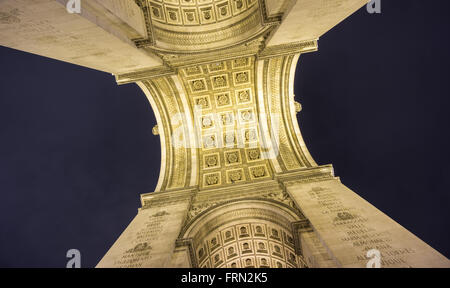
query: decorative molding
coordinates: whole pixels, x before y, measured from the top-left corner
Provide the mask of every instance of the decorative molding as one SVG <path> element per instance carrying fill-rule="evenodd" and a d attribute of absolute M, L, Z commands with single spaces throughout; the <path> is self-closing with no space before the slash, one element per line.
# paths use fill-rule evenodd
<path fill-rule="evenodd" d="M 300 102 L 296 101 L 294 103 L 295 107 L 295 111 L 297 114 L 302 111 L 302 106 Z"/>
<path fill-rule="evenodd" d="M 141 194 L 141 201 L 142 209 L 146 209 L 154 207 L 164 207 L 164 206 L 187 201 L 190 203 L 194 196 L 196 191 L 198 191 L 195 187 L 190 189 L 186 189 L 174 191 L 158 192 L 154 192 L 143 194 Z"/>
<path fill-rule="evenodd" d="M 159 135 L 159 129 L 158 125 L 155 125 L 152 129 L 152 134 L 156 136 Z"/>
<path fill-rule="evenodd" d="M 301 183 L 317 182 L 321 181 L 325 181 L 335 179 L 339 179 L 334 176 L 334 170 L 332 165 L 325 165 L 321 166 L 303 169 L 286 173 L 278 174 L 274 177 L 285 187 L 286 187 Z"/>
<path fill-rule="evenodd" d="M 258 0 L 259 2 L 260 8 L 261 6 L 260 11 L 263 21 L 263 24 L 266 25 L 277 25 L 281 24 L 281 23 L 284 13 L 280 13 L 272 15 L 269 16 L 269 15 L 266 4 L 266 0 Z M 280 1 L 282 0 L 277 0 Z"/>
<path fill-rule="evenodd" d="M 265 0 L 222 0 L 205 3 L 189 2 L 176 4 L 150 0 L 134 0 L 143 12 L 148 35 L 147 38 L 132 39 L 138 49 L 146 49 L 153 52 L 166 62 L 173 60 L 173 53 L 186 54 L 180 58 L 190 58 L 187 56 L 193 53 L 196 60 L 207 57 L 211 54 L 211 58 L 217 57 L 224 50 L 236 47 L 244 51 L 242 45 L 247 48 L 254 39 L 264 35 L 258 45 L 264 47 L 269 36 L 281 23 L 283 13 L 268 16 Z M 223 13 L 224 8 L 228 16 L 221 20 L 207 21 L 200 19 L 204 15 L 209 15 L 213 18 L 218 13 Z M 225 26 L 221 27 L 214 25 L 217 21 L 223 22 Z M 166 22 L 172 16 L 178 19 L 174 22 Z M 203 53 L 202 57 L 198 57 L 198 53 Z M 235 57 L 244 55 L 233 55 Z M 177 64 L 168 64 L 172 66 Z M 225 7 L 229 7 L 228 11 Z"/>
<path fill-rule="evenodd" d="M 186 247 L 184 248 L 188 249 L 189 255 L 189 259 L 191 267 L 189 268 L 199 268 L 197 258 L 195 254 L 195 251 L 193 246 L 193 242 L 192 238 L 186 238 L 184 239 L 177 239 L 175 243 L 175 247 L 177 248 Z"/>
<path fill-rule="evenodd" d="M 298 256 L 299 255 L 303 255 L 301 239 L 301 235 L 300 234 L 304 232 L 310 232 L 314 231 L 309 220 L 305 218 L 305 219 L 300 220 L 291 224 L 292 226 L 293 235 L 295 244 L 295 250 Z"/>
<path fill-rule="evenodd" d="M 311 40 L 294 43 L 283 44 L 279 45 L 266 47 L 258 56 L 258 59 L 264 59 L 271 58 L 288 55 L 292 55 L 301 53 L 305 53 L 314 52 L 318 50 L 318 41 L 316 38 L 315 40 Z"/>
<path fill-rule="evenodd" d="M 159 78 L 159 77 L 175 75 L 176 74 L 176 70 L 166 66 L 161 66 L 153 68 L 124 74 L 115 75 L 117 76 L 115 76 L 117 84 L 119 85 L 131 83 L 154 78 Z"/>
<path fill-rule="evenodd" d="M 150 14 L 149 9 L 145 0 L 135 0 L 135 3 L 140 7 L 142 11 L 144 16 L 146 29 L 147 33 L 147 38 L 142 38 L 132 39 L 132 40 L 137 48 L 144 48 L 149 47 L 155 45 L 153 29 L 151 22 L 151 18 Z"/>
<path fill-rule="evenodd" d="M 284 55 L 286 56 L 273 57 L 258 61 L 259 92 L 258 96 L 260 105 L 260 113 L 265 113 L 266 122 L 262 123 L 264 133 L 262 136 L 267 147 L 271 147 L 271 164 L 274 166 L 277 173 L 292 171 L 309 167 L 316 166 L 315 162 L 311 158 L 301 137 L 301 135 L 296 133 L 295 127 L 298 127 L 297 119 L 290 116 L 290 108 L 294 105 L 291 92 L 293 85 L 293 80 L 292 73 L 295 73 L 296 59 L 299 59 L 294 55 Z"/>
<path fill-rule="evenodd" d="M 212 44 L 218 43 L 218 42 L 235 38 L 237 39 L 244 34 L 258 26 L 261 21 L 259 13 L 252 13 L 247 17 L 227 27 L 222 27 L 218 29 L 208 31 L 208 30 L 200 32 L 183 32 L 168 30 L 160 28 L 155 28 L 155 33 L 158 40 L 164 43 L 176 45 L 178 47 L 194 46 Z"/>
<path fill-rule="evenodd" d="M 277 192 L 271 192 L 264 194 L 260 196 L 252 197 L 245 197 L 219 201 L 214 201 L 196 202 L 194 201 L 189 210 L 187 216 L 184 226 L 186 230 L 194 221 L 211 211 L 215 209 L 218 209 L 222 206 L 227 205 L 231 203 L 237 203 L 245 201 L 267 201 L 281 206 L 290 210 L 294 213 L 301 219 L 305 218 L 305 217 L 295 204 L 288 194 L 283 191 Z"/>
<path fill-rule="evenodd" d="M 219 0 L 199 1 L 191 0 L 178 2 L 153 0 L 147 0 L 150 6 L 152 19 L 155 25 L 179 26 L 188 27 L 204 25 L 211 25 L 217 23 L 224 22 L 232 18 L 244 13 L 250 9 L 254 8 L 258 1 L 259 0 Z"/>

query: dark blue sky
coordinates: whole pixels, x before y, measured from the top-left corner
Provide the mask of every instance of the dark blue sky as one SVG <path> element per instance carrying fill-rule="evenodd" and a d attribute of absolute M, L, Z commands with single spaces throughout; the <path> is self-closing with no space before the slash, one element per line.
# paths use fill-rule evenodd
<path fill-rule="evenodd" d="M 108 74 L 6 48 L 0 48 L 0 267 L 65 267 L 67 250 L 73 248 L 81 250 L 82 267 L 94 267 L 135 215 L 139 206 L 139 194 L 152 191 L 156 185 L 160 162 L 159 138 L 152 135 L 151 129 L 156 122 L 147 99 L 135 84 L 117 86 L 113 77 Z M 302 56 L 298 65 L 295 85 L 296 97 L 304 106 L 299 118 L 302 133 L 311 153 L 319 164 L 333 163 L 337 174 L 346 185 L 443 254 L 450 258 L 450 207 L 449 96 L 450 63 L 448 1 L 383 1 L 382 15 L 371 15 L 362 9 L 321 38 L 319 52 Z"/>

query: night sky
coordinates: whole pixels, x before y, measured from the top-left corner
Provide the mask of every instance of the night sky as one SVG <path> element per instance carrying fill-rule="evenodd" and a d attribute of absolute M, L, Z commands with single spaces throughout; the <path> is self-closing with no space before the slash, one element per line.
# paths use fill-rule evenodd
<path fill-rule="evenodd" d="M 382 1 L 382 15 L 371 15 L 363 8 L 321 38 L 318 52 L 304 55 L 300 58 L 295 81 L 296 99 L 304 105 L 299 117 L 303 137 L 314 159 L 320 164 L 332 163 L 342 182 L 389 216 L 446 256 L 450 258 L 450 192 L 449 140 L 450 104 L 449 1 Z M 81 250 L 82 267 L 94 267 L 137 213 L 140 194 L 154 191 L 160 168 L 160 139 L 150 131 L 156 122 L 146 97 L 134 83 L 117 87 L 114 77 L 109 74 L 6 48 L 0 48 L 0 267 L 66 267 L 66 250 L 73 248 Z"/>

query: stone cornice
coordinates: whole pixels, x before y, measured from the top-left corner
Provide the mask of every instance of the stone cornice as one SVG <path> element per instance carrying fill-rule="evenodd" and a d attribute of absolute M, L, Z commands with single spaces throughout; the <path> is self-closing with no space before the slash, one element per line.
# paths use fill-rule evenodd
<path fill-rule="evenodd" d="M 152 68 L 129 73 L 117 75 L 115 76 L 117 84 L 121 85 L 136 82 L 143 80 L 159 77 L 174 75 L 176 74 L 176 70 L 173 69 L 167 66 L 160 66 L 158 67 Z"/>
<path fill-rule="evenodd" d="M 198 268 L 198 264 L 196 255 L 195 254 L 193 243 L 193 239 L 192 238 L 188 238 L 180 239 L 180 238 L 176 240 L 175 244 L 176 248 L 185 248 L 188 250 L 190 263 L 192 268 Z"/>
<path fill-rule="evenodd" d="M 309 168 L 301 169 L 296 171 L 288 172 L 276 175 L 275 178 L 285 187 L 299 183 L 313 182 L 334 179 L 338 179 L 334 175 L 334 170 L 332 165 L 325 165 Z"/>
<path fill-rule="evenodd" d="M 119 85 L 131 83 L 157 77 L 176 75 L 177 69 L 195 64 L 196 65 L 203 65 L 217 62 L 218 59 L 227 60 L 242 57 L 256 56 L 259 60 L 282 56 L 314 52 L 318 50 L 318 39 L 261 48 L 265 40 L 257 39 L 262 35 L 258 35 L 252 42 L 250 41 L 244 45 L 240 45 L 219 51 L 206 52 L 201 54 L 168 54 L 152 49 L 153 53 L 159 54 L 167 64 L 165 65 L 124 74 L 115 75 L 116 81 Z M 269 33 L 269 30 L 264 33 Z"/>
<path fill-rule="evenodd" d="M 258 59 L 263 59 L 281 56 L 287 55 L 291 55 L 301 53 L 305 53 L 314 52 L 318 50 L 318 39 L 313 39 L 315 40 L 310 40 L 306 41 L 290 43 L 279 45 L 266 47 L 258 56 Z"/>
<path fill-rule="evenodd" d="M 297 255 L 303 255 L 301 240 L 301 236 L 300 234 L 304 232 L 310 232 L 314 231 L 309 220 L 305 218 L 291 224 L 293 235 L 294 240 L 295 244 L 295 248 Z"/>
<path fill-rule="evenodd" d="M 142 209 L 146 209 L 151 207 L 160 206 L 164 206 L 170 204 L 187 201 L 190 202 L 192 201 L 193 197 L 197 191 L 197 188 L 189 188 L 191 189 L 186 189 L 174 191 L 155 192 L 143 194 L 141 196 L 141 201 Z"/>

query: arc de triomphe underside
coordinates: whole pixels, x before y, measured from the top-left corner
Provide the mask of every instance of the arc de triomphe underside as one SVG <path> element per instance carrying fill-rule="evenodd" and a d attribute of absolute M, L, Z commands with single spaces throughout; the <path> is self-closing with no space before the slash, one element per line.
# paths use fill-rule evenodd
<path fill-rule="evenodd" d="M 366 4 L 367 0 L 71 0 L 68 11 L 67 0 L 5 0 L 0 2 L 0 45 L 114 74 L 117 84 L 135 83 L 145 92 L 158 121 L 153 131 L 161 141 L 161 166 L 159 179 L 154 192 L 141 195 L 141 205 L 136 216 L 96 267 L 365 267 L 375 256 L 382 267 L 450 267 L 449 260 L 342 184 L 330 165 L 318 166 L 311 157 L 301 136 L 296 115 L 302 108 L 294 99 L 293 81 L 297 63 L 301 54 L 317 51 L 319 37 Z M 81 10 L 77 12 L 77 2 L 81 3 Z"/>

